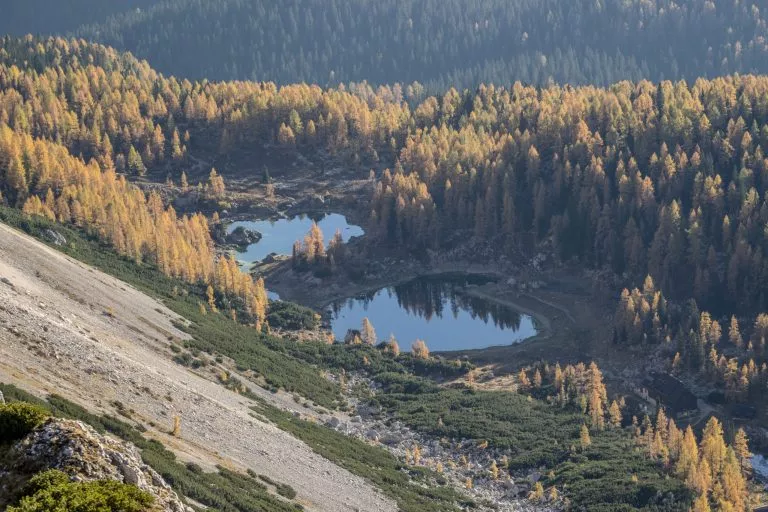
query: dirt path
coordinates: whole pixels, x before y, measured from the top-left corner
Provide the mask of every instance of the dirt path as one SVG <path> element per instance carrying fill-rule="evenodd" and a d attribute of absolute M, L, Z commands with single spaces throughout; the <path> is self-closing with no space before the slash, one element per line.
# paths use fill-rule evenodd
<path fill-rule="evenodd" d="M 179 317 L 157 302 L 124 283 L 72 259 L 0 223 L 0 381 L 13 383 L 38 394 L 54 392 L 96 411 L 114 411 L 111 402 L 118 401 L 135 412 L 132 416 L 147 427 L 151 421 L 158 427 L 149 431 L 186 459 L 209 468 L 218 463 L 237 468 L 248 468 L 296 488 L 299 501 L 310 511 L 395 511 L 397 506 L 366 482 L 317 455 L 306 445 L 270 424 L 255 420 L 249 413 L 250 402 L 241 396 L 188 371 L 170 360 L 168 348 L 169 338 L 184 338 L 185 334 L 175 329 L 171 322 Z M 170 428 L 176 414 L 182 418 L 181 438 L 171 438 L 162 432 Z"/>

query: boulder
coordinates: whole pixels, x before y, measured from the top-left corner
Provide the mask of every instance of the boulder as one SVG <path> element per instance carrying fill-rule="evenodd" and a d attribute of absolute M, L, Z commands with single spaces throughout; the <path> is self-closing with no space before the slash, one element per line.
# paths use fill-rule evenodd
<path fill-rule="evenodd" d="M 384 444 L 388 446 L 394 446 L 398 445 L 402 438 L 402 437 L 393 433 L 387 433 L 379 436 L 379 441 Z"/>
<path fill-rule="evenodd" d="M 246 247 L 249 245 L 259 242 L 263 235 L 257 231 L 252 230 L 239 226 L 226 236 L 226 243 L 240 247 Z"/>
<path fill-rule="evenodd" d="M 363 418 L 370 418 L 377 415 L 381 412 L 379 408 L 375 406 L 363 404 L 364 405 L 359 405 L 356 409 L 357 414 Z"/>
<path fill-rule="evenodd" d="M 57 246 L 62 246 L 67 244 L 67 240 L 64 236 L 57 232 L 51 229 L 45 229 L 42 233 L 44 239 L 53 244 Z"/>
<path fill-rule="evenodd" d="M 517 486 L 514 480 L 515 479 L 509 478 L 508 480 L 504 480 L 501 485 L 504 489 L 515 492 L 516 493 Z"/>
<path fill-rule="evenodd" d="M 534 483 L 538 482 L 541 478 L 541 473 L 537 471 L 533 471 L 528 475 L 527 480 L 533 483 Z"/>

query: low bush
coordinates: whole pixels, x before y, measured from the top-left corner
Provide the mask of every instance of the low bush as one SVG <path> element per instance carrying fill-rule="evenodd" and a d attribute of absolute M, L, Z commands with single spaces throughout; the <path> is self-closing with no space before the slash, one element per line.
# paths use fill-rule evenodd
<path fill-rule="evenodd" d="M 0 443 L 16 441 L 22 438 L 43 422 L 48 416 L 48 412 L 40 406 L 32 404 L 17 402 L 5 404 L 0 404 Z"/>
<path fill-rule="evenodd" d="M 33 477 L 25 489 L 24 495 L 16 505 L 7 508 L 7 512 L 144 512 L 152 505 L 154 498 L 149 494 L 133 486 L 114 481 L 71 482 L 65 474 L 56 470 L 49 470 Z"/>
<path fill-rule="evenodd" d="M 293 303 L 281 301 L 270 302 L 267 320 L 271 327 L 290 330 L 310 330 L 314 329 L 318 326 L 319 322 L 314 311 L 308 308 Z"/>
<path fill-rule="evenodd" d="M 69 483 L 70 481 L 69 477 L 61 471 L 57 470 L 49 470 L 37 474 L 25 485 L 19 498 L 20 499 L 24 497 L 33 496 L 39 492 L 59 485 L 63 485 Z"/>

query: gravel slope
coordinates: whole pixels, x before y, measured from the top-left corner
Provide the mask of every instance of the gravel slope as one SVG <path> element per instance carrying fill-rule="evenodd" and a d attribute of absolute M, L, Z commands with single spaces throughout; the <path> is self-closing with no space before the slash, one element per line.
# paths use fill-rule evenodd
<path fill-rule="evenodd" d="M 34 392 L 56 392 L 95 411 L 111 409 L 110 402 L 118 400 L 145 425 L 152 421 L 162 429 L 170 429 L 175 414 L 182 417 L 181 438 L 170 438 L 158 430 L 153 433 L 186 460 L 193 460 L 207 467 L 220 463 L 237 468 L 248 468 L 294 487 L 298 493 L 298 500 L 310 510 L 334 512 L 351 511 L 397 511 L 397 506 L 365 481 L 312 452 L 308 446 L 269 424 L 250 417 L 246 399 L 171 362 L 167 354 L 168 337 L 184 338 L 185 334 L 174 328 L 172 321 L 179 317 L 162 305 L 126 284 L 62 254 L 0 222 L 0 381 L 13 383 Z"/>

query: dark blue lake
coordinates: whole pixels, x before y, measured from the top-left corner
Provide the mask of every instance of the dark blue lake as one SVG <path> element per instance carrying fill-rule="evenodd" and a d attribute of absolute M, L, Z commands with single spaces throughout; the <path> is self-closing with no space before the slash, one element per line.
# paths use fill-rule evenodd
<path fill-rule="evenodd" d="M 445 351 L 475 349 L 514 344 L 537 334 L 533 319 L 510 308 L 485 299 L 470 296 L 466 292 L 468 286 L 487 282 L 488 278 L 450 275 L 419 278 L 409 282 L 337 302 L 331 305 L 331 326 L 337 339 L 343 340 L 349 329 L 360 329 L 364 318 L 368 318 L 375 328 L 379 342 L 384 341 L 393 333 L 403 351 L 410 351 L 411 345 L 416 339 L 423 339 L 431 351 Z"/>

